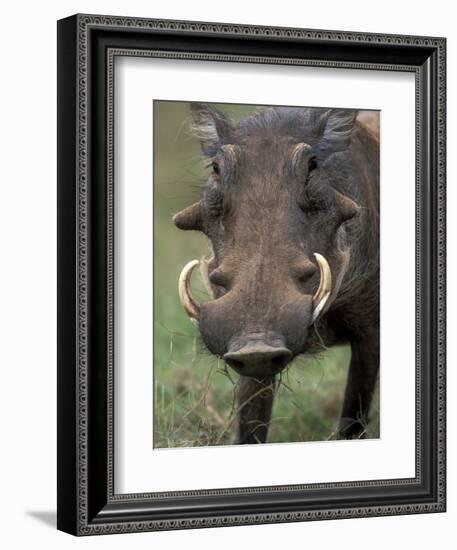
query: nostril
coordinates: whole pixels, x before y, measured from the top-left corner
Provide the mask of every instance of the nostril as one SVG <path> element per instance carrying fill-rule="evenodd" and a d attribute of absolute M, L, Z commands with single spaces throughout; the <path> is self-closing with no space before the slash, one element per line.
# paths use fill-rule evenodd
<path fill-rule="evenodd" d="M 237 360 L 233 359 L 225 359 L 226 362 L 230 367 L 239 372 L 243 369 L 244 365 L 242 361 Z"/>
<path fill-rule="evenodd" d="M 258 376 L 275 374 L 283 369 L 291 359 L 292 355 L 291 351 L 283 347 L 278 348 L 256 342 L 255 344 L 245 346 L 239 350 L 234 352 L 229 352 L 224 355 L 225 362 L 232 368 L 241 374 L 248 376 Z"/>
<path fill-rule="evenodd" d="M 277 372 L 281 370 L 286 366 L 289 359 L 289 355 L 281 355 L 279 356 L 273 357 L 271 363 L 273 372 Z"/>

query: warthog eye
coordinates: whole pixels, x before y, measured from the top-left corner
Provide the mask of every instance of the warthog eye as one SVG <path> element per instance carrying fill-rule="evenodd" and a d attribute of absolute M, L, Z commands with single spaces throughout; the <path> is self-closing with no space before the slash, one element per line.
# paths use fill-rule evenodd
<path fill-rule="evenodd" d="M 317 168 L 318 164 L 317 162 L 317 158 L 314 156 L 310 158 L 308 162 L 308 173 L 310 173 Z"/>
<path fill-rule="evenodd" d="M 213 172 L 216 176 L 219 176 L 220 174 L 220 168 L 218 163 L 217 162 L 213 162 L 212 164 L 212 168 Z"/>

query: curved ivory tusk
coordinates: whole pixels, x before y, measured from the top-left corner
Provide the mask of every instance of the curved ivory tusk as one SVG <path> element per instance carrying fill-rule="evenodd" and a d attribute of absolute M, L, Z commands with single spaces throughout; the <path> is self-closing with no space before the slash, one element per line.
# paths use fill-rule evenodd
<path fill-rule="evenodd" d="M 183 268 L 179 277 L 178 286 L 178 290 L 180 301 L 185 311 L 188 315 L 191 321 L 196 324 L 198 323 L 200 312 L 200 304 L 193 298 L 190 287 L 190 282 L 193 270 L 199 265 L 200 261 L 195 259 L 191 261 Z"/>
<path fill-rule="evenodd" d="M 321 255 L 315 252 L 314 255 L 318 264 L 320 272 L 320 282 L 319 287 L 313 298 L 313 304 L 312 323 L 314 323 L 322 312 L 329 298 L 332 288 L 332 277 L 329 265 L 326 259 Z"/>
<path fill-rule="evenodd" d="M 212 259 L 212 258 L 208 259 L 202 258 L 200 262 L 200 273 L 204 286 L 210 297 L 214 299 L 214 295 L 209 278 L 209 264 Z"/>

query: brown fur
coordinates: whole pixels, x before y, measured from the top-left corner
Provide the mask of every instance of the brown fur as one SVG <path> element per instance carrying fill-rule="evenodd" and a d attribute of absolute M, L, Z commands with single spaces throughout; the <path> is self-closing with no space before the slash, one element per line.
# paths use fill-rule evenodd
<path fill-rule="evenodd" d="M 174 221 L 179 228 L 203 231 L 211 241 L 214 253 L 209 272 L 215 300 L 203 305 L 200 314 L 200 328 L 203 340 L 211 352 L 223 358 L 242 375 L 240 392 L 244 399 L 253 396 L 249 406 L 241 407 L 239 442 L 266 441 L 267 430 L 262 428 L 255 434 L 245 433 L 247 425 L 268 425 L 274 390 L 269 393 L 269 401 L 252 393 L 262 380 L 271 380 L 292 358 L 304 353 L 311 353 L 340 342 L 350 342 L 352 357 L 339 435 L 346 438 L 363 436 L 379 365 L 379 146 L 374 132 L 357 119 L 357 111 L 334 109 L 269 108 L 243 120 L 236 127 L 219 111 L 205 104 L 193 104 L 194 129 L 201 140 L 203 153 L 211 158 L 214 168 L 200 202 L 177 215 Z M 312 297 L 320 283 L 314 255 L 315 251 L 325 256 L 332 270 L 333 284 L 329 307 L 314 327 L 311 323 Z"/>

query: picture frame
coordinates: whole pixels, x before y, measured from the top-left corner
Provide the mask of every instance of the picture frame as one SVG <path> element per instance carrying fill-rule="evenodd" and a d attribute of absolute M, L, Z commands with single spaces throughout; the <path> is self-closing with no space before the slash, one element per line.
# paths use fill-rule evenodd
<path fill-rule="evenodd" d="M 444 38 L 303 29 L 78 14 L 58 21 L 58 475 L 58 529 L 76 535 L 117 533 L 438 512 L 446 510 L 445 369 L 445 284 L 446 42 Z M 114 278 L 113 157 L 116 150 L 113 143 L 114 59 L 122 55 L 188 60 L 212 60 L 222 63 L 285 65 L 414 73 L 415 83 L 415 200 L 416 353 L 415 368 L 415 477 L 227 488 L 220 486 L 201 490 L 116 493 L 114 479 L 114 388 L 116 383 L 113 369 L 114 327 Z"/>

